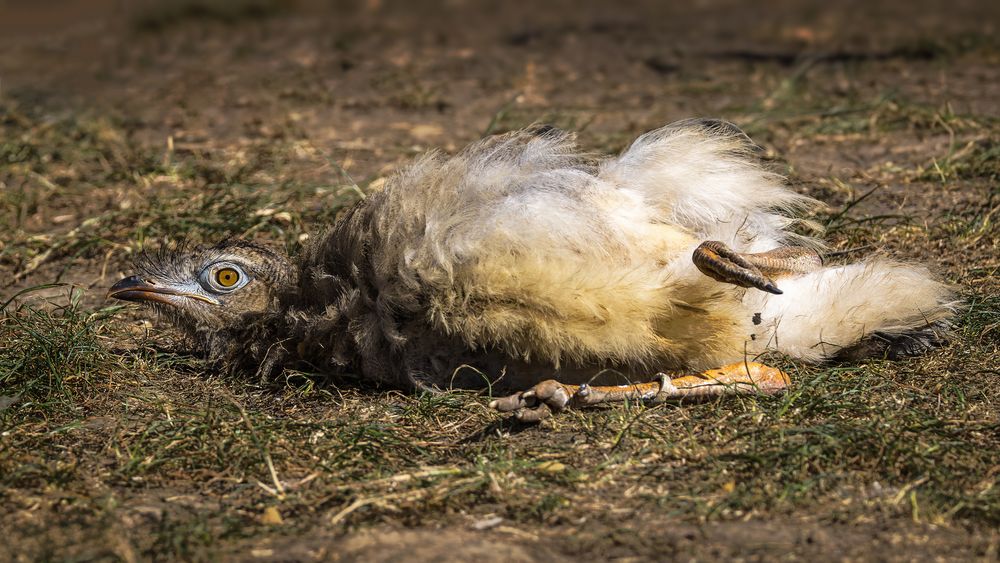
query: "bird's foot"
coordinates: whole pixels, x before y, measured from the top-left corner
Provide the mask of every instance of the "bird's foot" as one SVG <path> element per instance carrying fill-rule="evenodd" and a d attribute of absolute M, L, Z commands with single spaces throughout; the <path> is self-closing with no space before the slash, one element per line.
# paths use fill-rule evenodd
<path fill-rule="evenodd" d="M 789 377 L 782 371 L 756 362 L 741 362 L 693 375 L 680 376 L 672 379 L 663 373 L 650 382 L 616 386 L 568 385 L 552 380 L 546 380 L 525 391 L 492 401 L 489 406 L 501 412 L 513 412 L 516 419 L 523 422 L 538 422 L 556 413 L 569 408 L 598 404 L 636 400 L 654 404 L 671 400 L 700 399 L 727 394 L 773 394 L 782 392 L 790 383 Z"/>
<path fill-rule="evenodd" d="M 718 281 L 777 294 L 782 293 L 772 278 L 811 272 L 822 266 L 822 259 L 816 251 L 803 247 L 783 247 L 760 253 L 738 253 L 721 241 L 705 241 L 695 250 L 692 257 L 694 263 L 701 272 Z"/>
<path fill-rule="evenodd" d="M 513 412 L 516 419 L 523 422 L 538 422 L 548 417 L 554 412 L 560 412 L 569 406 L 571 401 L 578 395 L 582 386 L 574 385 L 566 385 L 550 379 L 541 382 L 522 392 L 516 393 L 507 397 L 496 399 L 490 402 L 489 407 L 500 412 Z"/>

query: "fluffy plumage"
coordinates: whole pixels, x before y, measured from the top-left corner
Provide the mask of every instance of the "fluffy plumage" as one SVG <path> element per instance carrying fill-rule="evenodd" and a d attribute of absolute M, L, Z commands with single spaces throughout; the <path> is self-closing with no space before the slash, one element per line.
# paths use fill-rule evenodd
<path fill-rule="evenodd" d="M 587 381 L 607 369 L 643 380 L 656 371 L 713 368 L 773 349 L 811 363 L 850 353 L 885 353 L 890 347 L 870 344 L 941 327 L 953 314 L 953 293 L 921 267 L 880 258 L 779 279 L 782 296 L 722 283 L 701 273 L 692 262 L 692 252 L 705 240 L 722 241 L 738 252 L 762 252 L 789 244 L 818 246 L 820 242 L 788 232 L 796 213 L 813 201 L 789 190 L 779 176 L 762 168 L 749 139 L 735 127 L 720 121 L 684 121 L 643 135 L 619 156 L 600 161 L 578 151 L 572 135 L 552 128 L 536 128 L 483 139 L 451 157 L 432 152 L 397 174 L 305 247 L 294 266 L 249 243 L 235 243 L 251 281 L 229 296 L 223 321 L 207 321 L 220 306 L 195 300 L 184 306 L 160 304 L 216 358 L 269 373 L 291 362 L 303 362 L 320 371 L 358 370 L 369 379 L 399 387 L 484 386 L 490 379 L 515 389 L 552 377 L 568 382 Z M 155 279 L 164 264 L 184 263 L 193 280 L 234 242 L 176 254 L 138 264 L 140 277 Z M 243 304 L 238 297 L 252 289 L 257 297 Z"/>

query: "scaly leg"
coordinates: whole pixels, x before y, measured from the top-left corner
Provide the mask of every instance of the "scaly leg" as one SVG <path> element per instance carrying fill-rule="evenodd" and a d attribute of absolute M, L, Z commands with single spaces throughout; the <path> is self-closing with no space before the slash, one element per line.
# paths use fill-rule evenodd
<path fill-rule="evenodd" d="M 739 362 L 695 375 L 687 375 L 671 379 L 667 375 L 659 374 L 659 379 L 644 383 L 616 386 L 567 385 L 551 379 L 538 383 L 529 390 L 492 401 L 489 406 L 501 412 L 514 412 L 517 419 L 524 422 L 536 422 L 567 408 L 630 400 L 639 400 L 653 404 L 673 400 L 704 398 L 734 393 L 741 394 L 774 394 L 783 391 L 790 383 L 788 376 L 780 370 L 755 362 Z"/>
<path fill-rule="evenodd" d="M 783 247 L 760 253 L 737 253 L 724 243 L 717 241 L 706 241 L 695 250 L 692 257 L 694 263 L 701 272 L 718 281 L 737 285 L 743 287 L 751 287 L 776 294 L 783 293 L 772 279 L 778 277 L 811 272 L 822 266 L 822 259 L 816 251 L 803 247 Z"/>

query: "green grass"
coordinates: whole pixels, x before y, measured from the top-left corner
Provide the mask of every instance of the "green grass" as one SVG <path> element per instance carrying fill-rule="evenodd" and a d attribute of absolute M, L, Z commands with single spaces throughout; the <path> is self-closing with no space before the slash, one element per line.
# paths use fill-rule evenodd
<path fill-rule="evenodd" d="M 1 496 L 11 507 L 39 501 L 48 506 L 70 501 L 85 525 L 101 530 L 145 505 L 146 490 L 156 497 L 183 497 L 176 503 L 157 503 L 157 518 L 134 525 L 146 537 L 133 545 L 149 556 L 210 557 L 229 542 L 274 532 L 274 526 L 260 521 L 265 509 L 275 506 L 283 517 L 282 534 L 318 529 L 352 529 L 389 520 L 414 525 L 454 521 L 456 514 L 499 515 L 510 525 L 528 527 L 574 521 L 586 514 L 598 524 L 605 519 L 594 508 L 662 513 L 683 521 L 715 521 L 808 511 L 847 521 L 874 510 L 921 523 L 983 525 L 1000 524 L 1000 491 L 994 455 L 1000 446 L 1000 393 L 982 380 L 996 375 L 951 366 L 986 365 L 997 351 L 1000 302 L 994 296 L 969 300 L 957 346 L 926 361 L 794 369 L 797 386 L 785 396 L 721 400 L 699 405 L 626 406 L 565 414 L 537 428 L 513 425 L 485 408 L 485 399 L 462 393 L 416 397 L 367 389 L 289 386 L 262 388 L 215 377 L 197 361 L 154 353 L 142 342 L 114 351 L 112 342 L 130 342 L 106 311 L 82 312 L 72 297 L 41 309 L 24 305 L 5 311 L 0 377 L 6 394 L 18 398 L 2 412 Z M 97 496 L 80 487 L 96 477 L 107 487 Z M 182 507 L 191 494 L 207 504 L 193 511 Z"/>
<path fill-rule="evenodd" d="M 291 154 L 304 148 L 292 142 L 260 144 L 235 154 L 193 153 L 178 154 L 169 148 L 136 147 L 131 141 L 127 123 L 122 120 L 76 116 L 41 125 L 13 105 L 0 108 L 9 117 L 3 121 L 5 137 L 15 141 L 0 145 L 0 155 L 6 154 L 11 188 L 0 192 L 0 225 L 13 235 L 0 249 L 0 264 L 14 268 L 15 282 L 49 263 L 62 262 L 64 266 L 51 279 L 59 282 L 75 264 L 100 257 L 106 262 L 121 264 L 148 245 L 176 241 L 180 232 L 187 243 L 214 243 L 228 237 L 266 238 L 290 251 L 298 247 L 308 231 L 307 225 L 329 223 L 345 207 L 357 201 L 364 191 L 327 155 L 316 153 L 304 162 L 295 161 Z M 52 216 L 66 213 L 73 217 L 82 207 L 89 216 L 75 227 L 58 233 L 39 235 L 25 231 L 26 218 L 43 210 Z M 277 182 L 266 172 L 294 166 L 306 170 L 330 166 L 339 171 L 333 184 L 292 178 Z M 120 196 L 96 202 L 86 200 L 86 192 L 110 185 Z M 80 176 L 88 179 L 84 186 L 75 182 Z M 362 188 L 374 178 L 362 180 Z M 309 144 L 304 149 L 319 152 Z"/>
<path fill-rule="evenodd" d="M 5 279 L 0 302 L 0 525 L 10 531 L 13 554 L 36 559 L 162 559 L 213 560 L 288 541 L 297 544 L 328 537 L 333 545 L 364 530 L 468 530 L 476 523 L 503 518 L 485 533 L 578 556 L 675 553 L 660 537 L 676 527 L 706 539 L 726 525 L 817 526 L 837 534 L 867 527 L 925 535 L 943 529 L 989 557 L 989 536 L 1000 524 L 1000 371 L 1000 319 L 997 118 L 925 101 L 862 79 L 873 61 L 839 66 L 849 84 L 833 87 L 819 67 L 754 66 L 756 102 L 712 101 L 772 149 L 858 146 L 858 163 L 820 152 L 817 160 L 834 159 L 823 172 L 789 171 L 799 187 L 834 204 L 811 218 L 825 227 L 834 248 L 864 255 L 875 249 L 928 263 L 960 289 L 964 302 L 951 346 L 918 360 L 809 367 L 778 358 L 797 383 L 785 396 L 730 398 L 695 405 L 623 406 L 565 413 L 538 426 L 521 426 L 485 408 L 488 398 L 462 392 L 417 396 L 296 371 L 268 384 L 219 374 L 173 332 L 132 307 L 106 306 L 102 293 L 136 251 L 183 239 L 200 244 L 245 235 L 291 250 L 361 197 L 387 171 L 376 167 L 399 160 L 413 149 L 390 127 L 356 183 L 340 164 L 352 155 L 314 145 L 301 130 L 231 144 L 210 139 L 201 145 L 142 141 L 140 123 L 114 111 L 54 113 L 10 98 L 0 99 L 0 263 Z M 634 133 L 667 113 L 655 108 L 609 123 L 611 109 L 511 102 L 480 113 L 465 131 L 471 138 L 543 121 L 582 132 L 581 143 L 595 151 L 621 149 Z M 389 112 L 388 123 L 448 109 L 448 84 L 423 79 L 416 71 L 379 68 L 363 84 L 390 90 L 364 119 Z M 698 84 L 657 83 L 653 91 L 714 100 L 732 90 L 730 82 L 705 80 Z M 889 166 L 862 151 L 926 138 L 945 140 Z M 992 49 L 987 42 L 935 48 L 929 66 Z M 807 548 L 778 543 L 774 549 L 792 557 Z M 842 542 L 870 541 L 871 536 L 853 534 Z M 685 67 L 672 80 L 691 80 Z M 91 285 L 49 286 L 59 280 Z"/>
<path fill-rule="evenodd" d="M 6 430 L 18 420 L 29 419 L 72 410 L 77 393 L 94 385 L 95 370 L 106 367 L 112 357 L 99 338 L 99 322 L 122 307 L 115 307 L 93 312 L 82 312 L 79 301 L 83 291 L 67 286 L 68 299 L 59 301 L 52 308 L 40 309 L 24 304 L 15 304 L 16 300 L 32 293 L 32 291 L 19 292 L 0 308 L 0 340 L 4 343 L 0 351 L 0 387 L 3 391 L 5 408 L 0 413 L 0 428 Z M 43 286 L 34 290 L 50 289 L 57 286 Z"/>

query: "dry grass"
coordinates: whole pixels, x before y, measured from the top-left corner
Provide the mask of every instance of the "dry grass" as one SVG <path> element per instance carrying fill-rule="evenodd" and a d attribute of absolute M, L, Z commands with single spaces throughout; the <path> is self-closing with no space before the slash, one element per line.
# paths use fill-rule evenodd
<path fill-rule="evenodd" d="M 812 367 L 783 362 L 798 384 L 782 397 L 730 398 L 699 405 L 627 406 L 564 414 L 536 428 L 517 425 L 486 409 L 487 398 L 461 392 L 412 397 L 349 378 L 333 381 L 318 374 L 295 373 L 265 386 L 215 374 L 166 328 L 150 325 L 137 310 L 103 303 L 102 293 L 137 250 L 180 238 L 200 242 L 236 235 L 266 240 L 294 251 L 306 235 L 377 186 L 388 168 L 419 151 L 393 119 L 438 120 L 451 75 L 372 71 L 371 84 L 389 90 L 376 102 L 352 99 L 347 107 L 385 125 L 378 138 L 330 147 L 283 114 L 253 126 L 268 130 L 237 141 L 148 140 L 130 112 L 96 108 L 57 112 L 25 95 L 0 98 L 0 269 L 7 279 L 0 317 L 0 501 L 6 507 L 0 525 L 12 535 L 0 554 L 35 559 L 116 559 L 317 558 L 371 531 L 431 530 L 430 542 L 447 540 L 446 528 L 467 547 L 485 540 L 536 549 L 535 554 L 594 557 L 837 555 L 846 557 L 899 556 L 890 535 L 927 554 L 995 557 L 1000 523 L 1000 334 L 999 123 L 995 113 L 956 109 L 947 100 L 931 103 L 874 79 L 896 63 L 932 76 L 946 65 L 986 65 L 998 56 L 995 44 L 979 39 L 888 59 L 810 60 L 803 67 L 768 60 L 745 62 L 731 83 L 754 85 L 741 104 L 682 64 L 674 94 L 712 98 L 712 109 L 745 125 L 801 189 L 832 203 L 820 216 L 836 250 L 882 251 L 930 262 L 961 290 L 966 302 L 952 345 L 919 360 Z M 596 150 L 617 150 L 636 131 L 656 125 L 662 115 L 612 107 L 610 122 L 592 103 L 526 104 L 507 93 L 469 110 L 475 119 L 450 143 L 544 119 L 583 131 L 582 141 Z M 306 95 L 301 107 L 327 103 Z"/>

